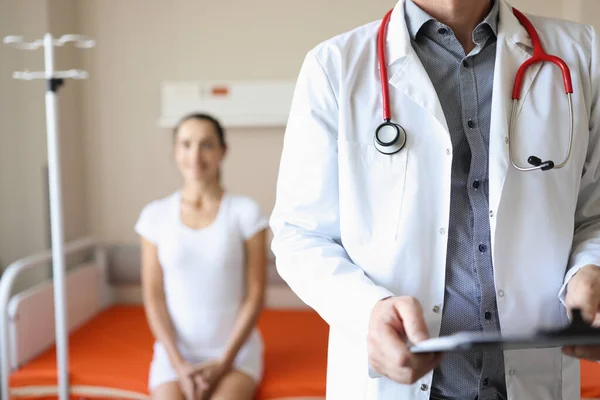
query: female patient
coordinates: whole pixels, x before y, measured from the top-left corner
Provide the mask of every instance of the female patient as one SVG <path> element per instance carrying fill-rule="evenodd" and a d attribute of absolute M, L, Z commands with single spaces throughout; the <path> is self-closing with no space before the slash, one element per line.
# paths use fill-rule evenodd
<path fill-rule="evenodd" d="M 264 296 L 266 253 L 266 229 L 268 222 L 254 201 L 248 198 L 231 194 L 224 190 L 220 182 L 220 166 L 227 149 L 223 129 L 215 119 L 202 113 L 184 117 L 175 129 L 174 138 L 176 163 L 184 179 L 183 187 L 167 197 L 152 202 L 144 208 L 136 225 L 136 231 L 141 235 L 142 251 L 142 278 L 144 301 L 147 318 L 156 339 L 149 377 L 149 386 L 154 399 L 222 399 L 233 400 L 252 399 L 262 374 L 262 339 L 256 327 Z"/>

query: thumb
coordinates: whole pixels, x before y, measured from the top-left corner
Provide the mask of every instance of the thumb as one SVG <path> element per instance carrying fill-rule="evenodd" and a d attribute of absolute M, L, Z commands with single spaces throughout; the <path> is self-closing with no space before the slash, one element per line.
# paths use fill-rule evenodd
<path fill-rule="evenodd" d="M 417 299 L 408 297 L 410 298 L 402 298 L 397 300 L 396 308 L 403 323 L 404 330 L 409 341 L 414 344 L 421 342 L 429 338 L 429 334 L 423 315 L 422 307 L 420 303 Z"/>
<path fill-rule="evenodd" d="M 590 323 L 593 321 L 600 308 L 600 268 L 594 265 L 590 265 L 583 268 L 573 275 L 567 287 L 567 296 L 565 300 L 569 313 L 576 308 L 580 309 L 583 319 Z"/>
<path fill-rule="evenodd" d="M 573 310 L 577 309 L 580 310 L 582 318 L 588 323 L 592 323 L 596 319 L 596 315 L 599 311 L 600 301 L 597 296 L 589 293 L 578 293 L 572 295 L 568 303 L 569 313 L 572 318 Z"/>
<path fill-rule="evenodd" d="M 205 379 L 200 375 L 195 375 L 194 377 L 194 381 L 197 386 L 200 390 L 206 390 L 208 387 L 209 386 Z"/>
<path fill-rule="evenodd" d="M 206 362 L 201 362 L 203 363 L 194 364 L 191 369 L 191 374 L 194 375 L 199 373 L 203 371 L 208 365 L 208 363 Z"/>
<path fill-rule="evenodd" d="M 570 314 L 572 314 L 572 309 L 579 309 L 584 320 L 589 323 L 592 323 L 600 310 L 600 289 L 590 284 L 585 280 L 580 280 L 580 282 L 575 282 L 576 284 L 569 287 L 569 290 L 567 291 L 566 304 Z"/>

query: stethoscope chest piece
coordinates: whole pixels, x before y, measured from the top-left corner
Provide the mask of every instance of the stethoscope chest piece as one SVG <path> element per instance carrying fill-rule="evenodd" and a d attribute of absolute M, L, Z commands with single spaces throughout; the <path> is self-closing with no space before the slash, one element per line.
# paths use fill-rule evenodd
<path fill-rule="evenodd" d="M 398 152 L 404 148 L 407 136 L 405 130 L 400 125 L 386 121 L 379 126 L 376 131 L 374 137 L 374 144 L 379 152 L 390 155 Z"/>

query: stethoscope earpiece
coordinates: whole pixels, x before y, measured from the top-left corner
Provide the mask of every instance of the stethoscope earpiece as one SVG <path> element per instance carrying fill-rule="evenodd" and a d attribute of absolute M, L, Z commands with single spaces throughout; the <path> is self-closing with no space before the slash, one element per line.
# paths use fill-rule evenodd
<path fill-rule="evenodd" d="M 539 158 L 535 156 L 530 156 L 528 159 L 529 164 L 530 164 L 535 167 L 540 167 L 541 171 L 546 171 L 554 168 L 555 166 L 554 162 L 550 160 L 542 162 L 543 161 Z"/>

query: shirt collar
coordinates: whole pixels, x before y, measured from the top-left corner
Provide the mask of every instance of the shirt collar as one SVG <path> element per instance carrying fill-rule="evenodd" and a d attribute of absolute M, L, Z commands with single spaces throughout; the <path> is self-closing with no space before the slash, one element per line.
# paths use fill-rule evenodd
<path fill-rule="evenodd" d="M 431 21 L 437 21 L 413 2 L 413 0 L 406 0 L 405 5 L 405 18 L 409 34 L 412 40 L 416 40 L 417 36 L 420 32 L 424 25 Z M 475 31 L 486 25 L 490 28 L 494 35 L 497 36 L 499 13 L 499 0 L 493 0 L 493 5 L 490 11 L 486 17 L 475 29 Z"/>

